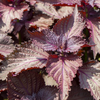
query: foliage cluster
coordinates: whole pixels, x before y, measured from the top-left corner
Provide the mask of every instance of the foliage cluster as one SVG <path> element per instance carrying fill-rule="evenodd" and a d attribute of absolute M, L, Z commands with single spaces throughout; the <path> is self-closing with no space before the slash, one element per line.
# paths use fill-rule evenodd
<path fill-rule="evenodd" d="M 0 93 L 7 90 L 8 98 L 10 100 L 93 100 L 93 98 L 96 100 L 100 100 L 100 64 L 99 60 L 100 46 L 100 0 L 1 0 L 0 3 Z M 90 94 L 86 91 L 87 89 L 90 93 Z M 79 89 L 81 88 L 86 90 Z"/>

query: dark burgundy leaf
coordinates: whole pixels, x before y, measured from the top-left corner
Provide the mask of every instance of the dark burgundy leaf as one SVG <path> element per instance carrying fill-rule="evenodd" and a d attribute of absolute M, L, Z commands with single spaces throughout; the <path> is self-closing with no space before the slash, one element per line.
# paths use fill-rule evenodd
<path fill-rule="evenodd" d="M 67 17 L 63 18 L 57 22 L 53 29 L 53 30 L 57 35 L 64 34 L 66 35 L 67 39 L 72 37 L 73 36 L 81 36 L 82 34 L 82 30 L 83 30 L 85 26 L 85 22 L 83 18 L 82 19 L 80 12 L 79 14 L 78 9 L 76 5 L 73 15 L 71 15 Z"/>
<path fill-rule="evenodd" d="M 44 79 L 43 81 L 42 74 L 37 73 L 37 71 L 33 69 L 32 71 L 32 69 L 30 70 L 24 71 L 18 75 L 16 76 L 12 76 L 15 74 L 13 73 L 9 73 L 7 79 L 8 94 L 8 96 L 9 100 L 15 100 L 15 99 L 19 100 L 23 97 L 27 97 L 28 96 L 32 97 L 32 95 L 36 94 L 40 89 L 41 87 L 45 86 Z"/>
<path fill-rule="evenodd" d="M 92 96 L 90 94 L 87 90 L 81 89 L 79 85 L 78 84 L 74 78 L 74 81 L 72 83 L 71 90 L 69 94 L 68 100 L 93 100 Z"/>
<path fill-rule="evenodd" d="M 36 99 L 39 100 L 59 100 L 59 93 L 57 93 L 58 91 L 56 87 L 52 86 L 53 87 L 49 86 L 46 86 L 41 89 L 40 90 L 37 95 Z"/>

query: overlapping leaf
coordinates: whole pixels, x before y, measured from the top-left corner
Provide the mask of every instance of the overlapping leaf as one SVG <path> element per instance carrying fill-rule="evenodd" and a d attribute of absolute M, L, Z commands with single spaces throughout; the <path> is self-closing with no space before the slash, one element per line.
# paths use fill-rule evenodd
<path fill-rule="evenodd" d="M 77 5 L 75 8 L 75 16 L 72 15 L 72 16 L 64 18 L 58 21 L 56 25 L 55 25 L 53 29 L 54 29 L 54 32 L 49 30 L 48 28 L 48 30 L 44 30 L 40 32 L 33 32 L 33 33 L 29 31 L 30 34 L 34 44 L 37 45 L 47 51 L 51 51 L 50 50 L 54 51 L 56 50 L 62 52 L 62 51 L 65 52 L 73 52 L 78 51 L 85 42 L 84 41 L 81 37 L 82 31 L 84 27 L 85 24 L 82 18 L 78 16 L 79 14 L 77 9 Z M 80 25 L 81 23 L 81 27 Z"/>
<path fill-rule="evenodd" d="M 8 75 L 8 95 L 10 100 L 16 99 L 27 100 L 35 100 L 33 99 L 42 100 L 58 100 L 59 97 L 55 98 L 58 91 L 55 87 L 42 87 L 40 83 L 40 81 L 44 85 L 44 83 L 43 79 L 38 76 L 40 74 L 38 74 L 34 71 L 31 69 L 38 68 L 42 68 L 45 66 L 47 67 L 46 70 L 50 76 L 52 76 L 59 86 L 61 100 L 65 100 L 67 99 L 69 94 L 68 93 L 70 90 L 71 82 L 75 76 L 76 73 L 79 67 L 82 66 L 82 61 L 78 56 L 71 54 L 70 56 L 69 52 L 73 53 L 74 52 L 78 51 L 81 47 L 81 46 L 85 44 L 84 40 L 82 38 L 82 32 L 85 26 L 85 22 L 78 11 L 78 9 L 76 5 L 73 15 L 72 13 L 73 11 L 73 7 L 62 7 L 57 10 L 55 8 L 52 4 L 58 4 L 58 5 L 62 4 L 73 5 L 77 4 L 80 5 L 82 0 L 36 0 L 39 1 L 46 2 L 45 4 L 41 3 L 39 3 L 38 1 L 37 6 L 33 6 L 38 10 L 39 10 L 48 15 L 52 17 L 50 19 L 50 23 L 44 22 L 44 18 L 42 24 L 41 23 L 41 18 L 37 23 L 33 22 L 32 26 L 33 25 L 37 25 L 41 31 L 41 32 L 37 31 L 33 32 L 33 33 L 29 31 L 30 35 L 32 39 L 32 44 L 31 42 L 25 43 L 20 46 L 17 45 L 16 50 L 9 56 L 8 56 L 7 61 L 2 62 L 4 65 L 0 67 L 0 79 L 4 80 L 7 76 L 8 73 Z M 90 65 L 89 68 L 87 66 L 85 71 L 84 68 L 80 68 L 79 72 L 81 76 L 85 77 L 84 80 L 80 79 L 81 81 L 81 87 L 83 88 L 87 88 L 91 93 L 94 97 L 96 99 L 100 99 L 99 78 L 100 76 L 98 72 L 99 68 L 99 67 L 95 69 L 93 65 L 93 69 Z M 23 5 L 23 4 L 17 7 L 18 6 L 11 7 L 12 5 L 8 6 L 1 3 L 0 4 L 0 14 L 2 14 L 2 21 L 6 24 L 7 28 L 7 30 L 5 26 L 3 30 L 7 31 L 8 28 L 10 33 L 13 28 L 14 27 L 10 27 L 11 21 L 16 18 L 21 19 L 25 10 L 29 8 L 28 5 Z M 96 55 L 99 51 L 99 27 L 99 23 L 93 22 L 89 22 L 89 26 L 93 33 L 98 33 L 98 34 L 94 35 L 92 33 L 92 38 L 96 45 L 93 49 L 94 51 L 94 55 Z M 2 39 L 2 35 L 1 33 L 0 45 L 1 49 L 0 50 L 4 52 L 0 54 L 2 54 L 6 56 L 9 55 L 13 50 L 11 46 L 9 45 L 13 45 L 8 36 L 4 35 Z M 56 19 L 60 19 L 53 28 L 53 30 L 45 29 L 47 30 L 41 30 L 45 28 L 46 28 L 53 23 L 53 18 Z M 51 54 L 53 50 L 54 52 L 52 53 L 56 53 L 59 55 L 53 55 L 49 57 L 49 50 Z M 35 5 L 33 4 L 37 2 L 35 1 L 27 0 L 26 1 L 30 2 L 31 5 Z M 16 34 L 20 29 L 21 28 L 18 24 L 19 28 L 18 30 L 16 25 L 14 32 L 16 29 Z M 95 0 L 94 4 L 97 5 L 98 0 Z M 5 49 L 7 49 L 9 53 L 4 53 Z M 88 73 L 89 74 L 83 74 L 86 73 L 86 72 L 88 68 Z M 86 85 L 83 85 L 82 83 L 86 82 Z M 31 10 L 35 12 L 35 11 L 36 10 L 32 9 Z M 36 17 L 35 13 L 33 17 Z M 3 46 L 7 44 L 9 46 Z M 38 82 L 37 78 L 40 79 Z M 92 73 L 90 69 L 91 67 L 92 71 Z M 89 1 L 93 1 L 91 0 L 86 0 Z M 25 70 L 25 72 L 21 71 Z M 7 0 L 10 2 L 12 1 Z M 98 91 L 95 90 L 98 89 Z M 29 20 L 31 19 L 30 17 Z M 21 32 L 23 31 L 22 29 Z M 90 76 L 88 77 L 85 76 Z M 42 29 L 41 26 L 42 25 Z"/>
<path fill-rule="evenodd" d="M 44 29 L 47 29 L 49 26 L 53 24 L 53 19 L 45 15 L 41 15 L 39 16 L 40 15 L 37 16 L 33 19 L 32 20 L 25 23 L 26 28 L 28 28 L 32 26 L 37 26 L 39 28 L 39 32 L 40 31 Z"/>
<path fill-rule="evenodd" d="M 29 31 L 28 31 L 30 34 L 34 44 L 42 48 L 47 51 L 51 50 L 54 51 L 58 48 L 61 43 L 60 42 L 59 40 L 58 42 L 58 38 L 59 38 L 52 30 L 51 32 L 48 28 L 48 30 L 42 30 L 42 32 L 33 32 L 33 33 Z"/>
<path fill-rule="evenodd" d="M 42 13 L 44 13 L 52 17 L 60 19 L 61 18 L 54 7 L 55 6 L 50 5 L 52 4 L 47 3 L 43 4 L 45 3 L 37 3 L 35 6 L 36 10 L 42 11 Z"/>
<path fill-rule="evenodd" d="M 2 18 L 3 21 L 6 25 L 6 27 L 8 30 L 11 26 L 10 22 L 12 21 L 10 20 L 16 19 L 14 18 L 21 19 L 24 11 L 25 10 L 27 9 L 28 11 L 28 5 L 24 4 L 25 5 L 21 5 L 17 7 L 13 7 L 7 6 L 1 3 L 0 4 L 0 11 Z M 5 31 L 7 31 L 6 29 Z"/>
<path fill-rule="evenodd" d="M 38 3 L 35 5 L 36 10 L 43 11 L 41 12 L 50 16 L 55 19 L 60 19 L 69 15 L 72 14 L 74 7 L 70 7 L 68 6 L 62 7 L 57 11 L 54 6 L 48 3 L 40 3 L 42 2 Z"/>
<path fill-rule="evenodd" d="M 0 11 L 2 14 L 2 19 L 4 23 L 12 22 L 11 21 L 11 20 L 16 18 L 21 19 L 23 14 L 24 10 L 28 10 L 28 5 L 24 4 L 14 8 L 14 7 L 7 6 L 1 3 L 0 4 Z"/>
<path fill-rule="evenodd" d="M 99 100 L 100 98 L 100 63 L 99 62 L 95 62 L 95 63 L 85 65 L 79 69 L 79 75 L 80 73 L 79 77 L 80 83 L 81 88 L 86 89 L 91 92 L 91 95 L 97 100 Z"/>
<path fill-rule="evenodd" d="M 83 16 L 86 18 L 84 18 L 86 22 L 86 25 L 89 30 L 91 34 L 89 40 L 90 38 L 90 44 L 95 44 L 93 47 L 92 45 L 92 49 L 94 54 L 94 58 L 95 58 L 97 53 L 100 53 L 99 47 L 100 47 L 99 45 L 100 39 L 99 40 L 100 34 L 100 29 L 99 31 L 100 25 L 100 20 L 99 16 L 100 18 L 100 13 L 99 9 L 94 9 L 91 5 L 87 5 L 83 8 L 86 9 L 88 9 L 86 13 L 86 16 L 88 17 Z M 88 34 L 90 33 L 88 32 L 87 32 Z"/>
<path fill-rule="evenodd" d="M 100 1 L 98 0 L 94 0 L 94 5 L 98 6 L 100 9 Z"/>
<path fill-rule="evenodd" d="M 8 56 L 6 55 L 8 55 L 13 52 L 13 51 L 15 48 L 13 44 L 13 42 L 10 36 L 8 36 L 4 33 L 1 31 L 0 32 L 1 32 L 0 35 L 0 53 L 6 57 Z"/>
<path fill-rule="evenodd" d="M 93 8 L 94 6 L 94 1 L 96 0 L 85 0 L 86 3 L 89 3 Z"/>
<path fill-rule="evenodd" d="M 15 27 L 11 26 L 6 26 L 6 25 L 2 20 L 2 18 L 0 18 L 0 31 L 7 33 L 10 33 L 13 29 Z"/>
<path fill-rule="evenodd" d="M 6 66 L 1 66 L 1 68 L 0 79 L 4 80 L 9 72 L 15 72 L 17 74 L 21 72 L 23 70 L 27 70 L 29 68 L 35 68 L 33 67 L 38 68 L 43 68 L 45 65 L 47 61 L 48 55 L 48 53 L 47 53 L 41 49 L 37 47 L 36 48 L 33 44 L 29 43 L 26 43 L 22 45 L 24 46 L 20 47 L 20 46 L 16 48 L 15 52 L 14 52 L 7 58 L 9 58 L 6 62 L 2 63 Z"/>
<path fill-rule="evenodd" d="M 95 58 L 97 53 L 100 53 L 100 29 L 99 31 L 100 26 L 100 22 L 98 21 L 88 21 L 88 26 L 91 31 L 92 34 L 91 35 L 90 43 L 92 40 L 95 44 L 95 46 L 92 46 L 92 49 L 94 54 L 94 58 Z"/>
<path fill-rule="evenodd" d="M 52 87 L 50 86 L 46 86 L 41 89 L 40 90 L 37 95 L 36 99 L 39 100 L 59 100 L 59 94 L 57 88 L 53 86 Z"/>
<path fill-rule="evenodd" d="M 44 86 L 45 86 L 45 84 L 41 74 L 38 74 L 36 70 L 31 70 L 33 69 L 25 71 L 14 77 L 13 77 L 12 73 L 9 74 L 7 78 L 7 82 L 8 92 L 8 96 L 9 100 L 13 100 L 17 99 L 20 100 L 23 96 L 27 97 L 28 96 L 32 97 L 33 93 L 35 95 L 40 89 L 41 88 Z"/>
<path fill-rule="evenodd" d="M 56 82 L 58 83 L 61 94 L 60 93 L 61 100 L 66 100 L 67 97 L 68 99 L 68 91 L 70 91 L 71 82 L 75 76 L 76 73 L 78 69 L 78 67 L 82 66 L 82 62 L 80 58 L 76 56 L 72 55 L 65 57 L 52 58 L 54 57 L 50 56 L 50 58 L 48 60 L 47 67 L 46 69 L 49 75 L 53 77 Z"/>
<path fill-rule="evenodd" d="M 8 74 L 7 82 L 8 90 L 8 96 L 9 100 L 16 100 L 14 99 L 23 100 L 36 100 L 34 99 L 39 100 L 54 100 L 52 99 L 56 98 L 56 93 L 58 93 L 58 89 L 56 87 L 46 86 L 45 85 L 44 81 L 42 77 L 42 74 L 39 74 L 37 70 L 32 69 L 30 70 L 24 71 L 17 76 L 12 77 L 14 76 L 12 76 L 13 73 Z"/>
<path fill-rule="evenodd" d="M 32 39 L 33 37 L 33 43 L 38 46 L 42 48 L 47 51 L 51 51 L 50 50 L 54 51 L 58 50 L 56 51 L 63 52 L 61 51 L 66 52 L 74 52 L 78 51 L 81 47 L 81 46 L 85 44 L 84 40 L 80 37 L 76 36 L 74 36 L 71 38 L 68 39 L 68 41 L 64 35 L 60 35 L 58 36 L 53 32 L 49 30 L 44 30 L 41 32 L 33 32 L 35 33 L 29 32 L 31 36 Z"/>
<path fill-rule="evenodd" d="M 71 5 L 76 4 L 81 5 L 81 0 L 39 0 L 37 1 L 47 2 L 53 4 L 66 4 Z"/>
<path fill-rule="evenodd" d="M 46 86 L 42 88 L 38 91 L 38 93 L 37 94 L 33 94 L 32 96 L 27 95 L 29 96 L 26 96 L 22 97 L 21 100 L 59 100 L 59 94 L 57 88 L 53 86 L 52 87 L 50 86 Z"/>
<path fill-rule="evenodd" d="M 78 82 L 76 82 L 76 77 L 72 83 L 71 90 L 69 94 L 68 100 L 93 100 L 93 98 L 87 90 L 81 89 L 79 85 L 78 86 Z"/>
<path fill-rule="evenodd" d="M 67 17 L 67 16 L 72 14 L 74 10 L 74 7 L 68 6 L 64 6 L 65 7 L 61 7 L 59 10 L 58 8 L 58 13 L 61 18 L 66 17 Z"/>
<path fill-rule="evenodd" d="M 72 37 L 73 36 L 81 36 L 82 32 L 82 30 L 83 30 L 85 26 L 85 22 L 84 19 L 83 19 L 78 11 L 78 9 L 76 5 L 73 15 L 66 17 L 58 21 L 54 27 L 53 30 L 57 35 L 62 34 L 66 34 L 67 39 Z"/>
<path fill-rule="evenodd" d="M 24 26 L 26 22 L 28 23 L 27 27 L 25 28 L 30 27 L 28 25 L 31 24 L 27 22 L 32 17 L 32 14 L 33 12 L 32 11 L 29 12 L 29 11 L 25 11 L 25 12 L 23 12 L 23 17 L 22 17 L 22 20 L 19 20 L 19 19 L 15 19 L 13 21 L 11 21 L 11 26 L 13 26 L 15 28 L 13 29 L 13 33 L 14 35 L 17 35 L 18 33 L 21 33 L 22 36 L 21 37 L 23 36 L 23 37 L 26 37 L 27 39 L 28 35 L 27 35 L 28 33 L 27 32 L 25 33 L 26 29 L 24 28 Z M 22 31 L 22 30 L 24 30 Z M 23 39 L 22 40 L 23 40 Z"/>
<path fill-rule="evenodd" d="M 86 0 L 92 7 L 97 6 L 100 8 L 100 1 L 98 0 Z"/>
<path fill-rule="evenodd" d="M 66 44 L 65 45 L 64 50 L 65 48 L 64 52 L 74 52 L 78 51 L 81 47 L 82 46 L 86 43 L 85 42 L 82 38 L 75 36 L 72 37 L 68 39 Z"/>

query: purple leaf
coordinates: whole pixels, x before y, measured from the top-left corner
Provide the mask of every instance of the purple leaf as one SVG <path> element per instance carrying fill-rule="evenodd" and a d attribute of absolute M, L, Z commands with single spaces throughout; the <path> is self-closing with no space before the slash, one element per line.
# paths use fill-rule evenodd
<path fill-rule="evenodd" d="M 93 21 L 88 20 L 87 22 L 88 24 L 88 28 L 89 28 L 91 33 L 92 33 L 90 38 L 90 42 L 94 42 L 95 44 L 95 46 L 92 46 L 92 49 L 94 54 L 94 58 L 95 58 L 97 53 L 100 53 L 100 34 L 99 25 L 99 21 L 95 21 L 91 20 Z"/>
<path fill-rule="evenodd" d="M 71 90 L 69 94 L 68 100 L 93 100 L 92 96 L 90 94 L 87 90 L 81 89 L 79 85 L 74 78 L 74 81 L 72 83 Z"/>
<path fill-rule="evenodd" d="M 37 11 L 38 10 L 43 12 L 43 13 L 48 15 L 52 17 L 53 18 L 60 19 L 61 18 L 56 10 L 54 6 L 48 3 L 40 3 L 42 2 L 38 3 L 35 5 Z"/>
<path fill-rule="evenodd" d="M 47 30 L 43 30 L 40 32 L 33 32 L 33 33 L 29 31 L 28 31 L 32 39 L 34 45 L 37 46 L 38 46 L 46 51 L 50 51 L 50 50 L 54 51 L 58 50 L 56 51 L 63 52 L 74 52 L 78 51 L 81 47 L 82 46 L 86 43 L 85 42 L 82 38 L 78 36 L 74 36 L 68 39 L 67 40 L 66 36 L 63 35 L 65 34 L 56 35 L 53 31 Z"/>
<path fill-rule="evenodd" d="M 42 3 L 40 2 L 35 5 L 36 10 L 43 11 L 41 12 L 50 16 L 54 19 L 60 19 L 69 15 L 70 14 L 72 14 L 74 7 L 70 7 L 68 6 L 62 7 L 57 11 L 53 5 L 48 3 Z"/>
<path fill-rule="evenodd" d="M 28 31 L 30 35 L 33 40 L 34 45 L 40 46 L 39 47 L 44 49 L 44 50 L 48 51 L 52 50 L 53 51 L 57 51 L 55 50 L 62 52 L 74 52 L 78 51 L 81 47 L 82 46 L 86 43 L 84 41 L 81 37 L 81 34 L 83 29 L 85 25 L 85 21 L 84 23 L 82 18 L 78 16 L 79 14 L 77 10 L 77 5 L 75 8 L 75 12 L 73 13 L 76 13 L 74 17 L 72 16 L 67 17 L 62 19 L 58 21 L 56 25 L 54 27 L 54 29 L 53 27 L 54 32 L 49 30 L 50 29 L 43 30 L 40 32 L 33 32 L 33 33 L 29 31 Z"/>
<path fill-rule="evenodd" d="M 33 69 L 25 71 L 24 71 L 18 75 L 14 77 L 13 74 L 14 73 L 9 73 L 7 79 L 8 94 L 8 96 L 9 100 L 14 100 L 16 99 L 21 100 L 19 99 L 24 100 L 20 98 L 24 97 L 31 97 L 32 99 L 33 100 L 35 96 L 36 92 L 37 94 L 41 87 L 42 88 L 44 85 L 45 87 L 44 79 L 43 81 L 42 74 L 40 74 L 35 70 L 31 70 Z M 29 100 L 31 100 L 30 98 Z"/>
<path fill-rule="evenodd" d="M 21 70 L 33 67 L 34 68 L 35 67 L 39 68 L 43 68 L 45 65 L 47 61 L 48 57 L 49 56 L 47 52 L 44 51 L 38 47 L 37 47 L 32 44 L 31 45 L 31 41 L 30 43 L 24 43 L 23 46 L 25 47 L 20 47 L 20 46 L 15 49 L 19 51 L 14 53 L 16 54 L 11 54 L 13 55 L 9 56 L 9 65 L 7 65 L 11 67 L 16 66 L 12 71 L 16 72 L 16 74 L 20 72 Z"/>
<path fill-rule="evenodd" d="M 37 1 L 47 2 L 53 4 L 66 4 L 71 5 L 76 4 L 81 5 L 81 0 L 39 0 Z"/>
<path fill-rule="evenodd" d="M 53 87 L 49 86 L 46 86 L 41 89 L 39 91 L 37 95 L 37 100 L 59 100 L 59 97 L 56 95 L 60 95 L 56 93 L 58 92 L 58 91 L 56 87 L 52 86 Z"/>
<path fill-rule="evenodd" d="M 91 92 L 91 95 L 95 98 L 93 99 L 99 100 L 100 98 L 100 63 L 99 62 L 95 62 L 95 63 L 85 65 L 79 69 L 79 75 L 80 73 L 79 78 L 81 88 L 86 89 Z"/>
<path fill-rule="evenodd" d="M 12 25 L 10 24 L 12 20 L 16 18 L 21 20 L 21 19 L 23 15 L 24 10 L 28 9 L 28 5 L 24 4 L 25 5 L 21 5 L 17 7 L 13 7 L 4 5 L 5 4 L 0 3 L 0 12 L 2 17 L 2 21 L 6 24 L 6 27 L 10 27 Z M 7 31 L 6 29 L 5 31 Z"/>
<path fill-rule="evenodd" d="M 73 36 L 81 36 L 82 32 L 82 30 L 83 30 L 85 26 L 85 22 L 78 11 L 78 9 L 76 5 L 73 15 L 71 15 L 62 19 L 57 22 L 53 29 L 53 30 L 57 35 L 64 34 L 66 35 L 67 39 L 72 37 Z"/>
<path fill-rule="evenodd" d="M 68 96 L 68 91 L 70 91 L 71 82 L 75 76 L 76 73 L 78 69 L 78 67 L 82 66 L 82 62 L 80 58 L 77 56 L 72 55 L 65 57 L 53 58 L 51 55 L 50 58 L 48 60 L 46 71 L 47 71 L 49 75 L 53 77 L 54 79 L 58 84 L 60 89 L 61 95 L 60 94 L 61 100 L 65 100 Z"/>
<path fill-rule="evenodd" d="M 4 33 L 8 33 L 12 32 L 12 31 L 14 27 L 14 26 L 9 25 L 8 27 L 2 20 L 2 18 L 0 18 L 0 31 L 2 31 Z"/>
<path fill-rule="evenodd" d="M 56 87 L 52 86 L 53 87 L 49 86 L 44 86 L 46 87 L 41 88 L 37 94 L 33 94 L 32 96 L 28 96 L 30 95 L 22 97 L 21 100 L 59 100 L 59 96 L 58 89 Z"/>
<path fill-rule="evenodd" d="M 41 68 L 45 67 L 48 57 L 49 56 L 48 53 L 47 53 L 41 49 L 37 47 L 36 47 L 32 44 L 31 43 L 32 42 L 26 43 L 25 43 L 22 45 L 18 47 L 16 47 L 16 50 L 7 58 L 9 58 L 6 63 L 5 61 L 3 66 L 1 66 L 1 68 L 0 79 L 4 80 L 9 72 L 15 72 L 15 74 L 17 74 L 21 72 L 23 70 L 27 70 L 29 68 Z"/>
<path fill-rule="evenodd" d="M 22 36 L 24 37 L 24 36 L 26 36 L 26 39 L 28 37 L 28 33 L 27 32 L 25 33 L 26 30 L 25 28 L 23 28 L 26 22 L 32 17 L 32 14 L 33 12 L 32 11 L 29 12 L 29 11 L 25 11 L 25 12 L 23 12 L 23 17 L 22 17 L 22 20 L 19 20 L 19 19 L 15 19 L 11 21 L 11 26 L 13 26 L 15 28 L 13 29 L 13 34 L 17 35 L 18 33 L 21 33 L 21 35 L 22 35 L 21 38 L 22 39 Z M 21 32 L 21 31 L 23 31 Z M 23 35 L 25 35 L 23 36 Z M 24 30 L 24 31 L 23 30 Z M 22 41 L 23 41 L 23 40 Z"/>
<path fill-rule="evenodd" d="M 78 51 L 81 47 L 82 46 L 86 43 L 85 42 L 82 38 L 74 36 L 70 38 L 69 38 L 66 44 L 65 45 L 65 52 L 73 52 Z"/>
<path fill-rule="evenodd" d="M 51 32 L 48 28 L 48 30 L 44 30 L 41 32 L 33 32 L 33 33 L 29 31 L 28 31 L 30 34 L 33 41 L 33 44 L 38 46 L 42 48 L 47 51 L 51 51 L 49 50 L 55 51 L 58 47 L 60 45 L 57 45 L 61 42 L 58 43 L 58 38 L 60 37 L 56 37 L 58 36 L 52 31 Z"/>
<path fill-rule="evenodd" d="M 15 48 L 13 44 L 13 41 L 9 35 L 8 37 L 5 33 L 1 32 L 0 37 L 0 53 L 6 57 L 8 57 L 6 56 L 11 54 L 9 53 L 12 53 Z"/>
<path fill-rule="evenodd" d="M 23 24 L 19 22 L 18 21 L 17 23 L 18 19 L 14 19 L 11 23 L 11 26 L 14 26 L 13 33 L 14 35 L 18 34 L 18 33 L 21 29 L 23 26 Z M 23 33 L 24 33 L 24 32 L 23 31 Z"/>

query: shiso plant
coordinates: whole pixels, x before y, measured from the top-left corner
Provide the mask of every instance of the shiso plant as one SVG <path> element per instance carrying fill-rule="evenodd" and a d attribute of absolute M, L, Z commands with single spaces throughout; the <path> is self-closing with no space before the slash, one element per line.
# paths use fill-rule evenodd
<path fill-rule="evenodd" d="M 1 0 L 0 3 L 0 90 L 1 94 L 2 100 L 6 99 L 9 100 L 95 100 L 100 100 L 100 41 L 100 0 Z M 5 98 L 2 94 L 4 91 L 8 98 Z"/>

